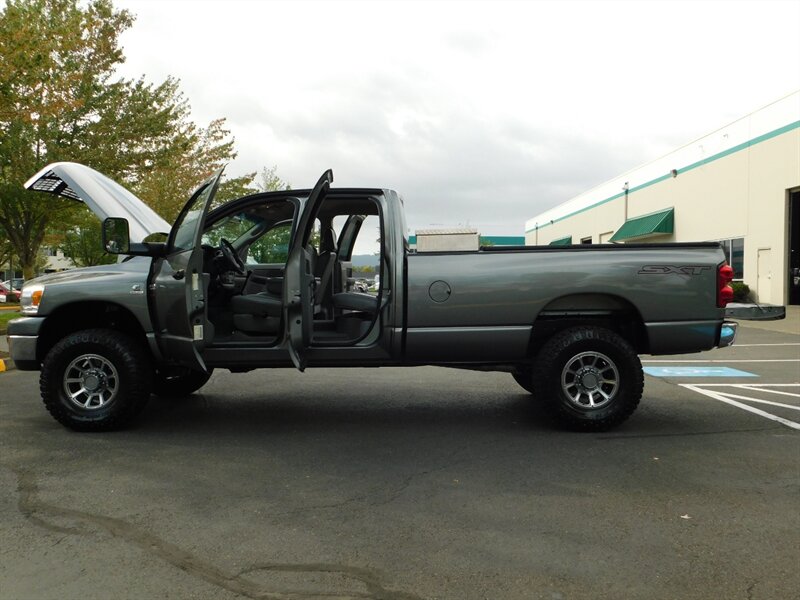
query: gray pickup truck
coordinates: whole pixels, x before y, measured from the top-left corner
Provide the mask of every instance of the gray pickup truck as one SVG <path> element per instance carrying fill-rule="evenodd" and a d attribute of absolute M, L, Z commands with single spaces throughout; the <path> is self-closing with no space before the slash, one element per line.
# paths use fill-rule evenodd
<path fill-rule="evenodd" d="M 624 421 L 635 411 L 644 389 L 640 355 L 697 352 L 732 344 L 737 324 L 725 321 L 732 272 L 718 243 L 532 247 L 486 247 L 474 252 L 417 253 L 409 249 L 402 198 L 388 189 L 331 189 L 332 172 L 326 172 L 313 189 L 260 193 L 218 205 L 214 202 L 221 171 L 194 192 L 172 227 L 130 192 L 98 172 L 76 163 L 55 163 L 33 176 L 25 187 L 85 202 L 103 221 L 103 244 L 108 252 L 121 255 L 118 264 L 53 273 L 25 283 L 21 300 L 24 317 L 9 323 L 10 356 L 20 370 L 40 370 L 41 395 L 48 411 L 63 425 L 81 431 L 113 430 L 131 423 L 151 395 L 171 396 L 191 394 L 205 384 L 214 368 L 240 372 L 269 367 L 362 367 L 430 365 L 507 372 L 560 422 L 577 430 L 603 431 Z M 373 243 L 379 232 L 379 288 L 373 293 L 354 292 L 351 259 L 360 234 Z M 157 233 L 169 234 L 165 242 L 148 241 Z M 368 218 L 376 227 L 362 228 Z"/>

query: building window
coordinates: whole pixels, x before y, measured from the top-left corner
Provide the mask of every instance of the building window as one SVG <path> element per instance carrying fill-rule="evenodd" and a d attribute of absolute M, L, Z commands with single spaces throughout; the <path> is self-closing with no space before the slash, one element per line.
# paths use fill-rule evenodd
<path fill-rule="evenodd" d="M 743 280 L 744 250 L 744 238 L 732 238 L 734 239 L 721 240 L 720 243 L 724 251 L 728 264 L 734 268 L 734 280 Z"/>
<path fill-rule="evenodd" d="M 589 237 L 583 238 L 580 241 L 581 244 L 592 244 L 592 238 L 590 235 Z"/>

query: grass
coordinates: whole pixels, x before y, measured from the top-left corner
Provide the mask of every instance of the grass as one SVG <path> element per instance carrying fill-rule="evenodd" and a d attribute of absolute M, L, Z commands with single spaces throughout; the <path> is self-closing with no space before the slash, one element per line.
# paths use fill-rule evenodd
<path fill-rule="evenodd" d="M 11 320 L 18 317 L 22 316 L 18 309 L 16 310 L 4 310 L 0 311 L 0 334 L 5 334 L 7 329 L 7 323 Z"/>

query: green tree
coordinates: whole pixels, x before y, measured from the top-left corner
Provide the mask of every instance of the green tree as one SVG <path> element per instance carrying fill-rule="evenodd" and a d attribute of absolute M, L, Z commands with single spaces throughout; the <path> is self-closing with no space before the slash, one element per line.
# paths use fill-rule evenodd
<path fill-rule="evenodd" d="M 236 178 L 224 179 L 219 188 L 214 201 L 215 205 L 219 205 L 225 202 L 260 192 L 290 190 L 291 186 L 283 180 L 277 174 L 277 166 L 273 165 L 272 167 L 263 167 L 261 171 L 257 173 L 253 172 Z"/>
<path fill-rule="evenodd" d="M 292 189 L 290 184 L 280 178 L 277 174 L 277 166 L 274 165 L 270 167 L 263 167 L 259 174 L 258 180 L 256 184 L 257 189 L 262 192 L 291 190 Z"/>
<path fill-rule="evenodd" d="M 7 235 L 1 226 L 0 229 L 0 276 L 5 276 L 5 270 L 11 268 L 10 262 L 13 262 L 13 248 L 8 239 Z"/>
<path fill-rule="evenodd" d="M 246 196 L 260 191 L 252 184 L 257 173 L 253 172 L 236 178 L 224 178 L 220 185 L 215 197 L 214 202 L 215 206 L 220 205 L 228 201 Z"/>
<path fill-rule="evenodd" d="M 40 247 L 52 224 L 57 222 L 65 234 L 67 224 L 80 227 L 81 215 L 74 203 L 27 192 L 21 187 L 25 180 L 49 162 L 68 160 L 87 164 L 129 187 L 170 221 L 198 181 L 235 156 L 232 139 L 222 119 L 214 120 L 205 129 L 191 122 L 189 105 L 172 77 L 157 85 L 143 80 L 114 79 L 114 68 L 124 60 L 118 36 L 133 24 L 133 16 L 126 10 L 115 10 L 110 0 L 9 0 L 0 11 L 0 225 L 5 231 L 26 278 L 33 276 Z"/>
<path fill-rule="evenodd" d="M 101 224 L 97 218 L 87 211 L 83 211 L 78 223 L 65 231 L 61 242 L 58 246 L 67 258 L 71 260 L 76 267 L 86 267 L 113 263 L 117 261 L 117 256 L 106 253 L 102 245 L 102 237 Z"/>

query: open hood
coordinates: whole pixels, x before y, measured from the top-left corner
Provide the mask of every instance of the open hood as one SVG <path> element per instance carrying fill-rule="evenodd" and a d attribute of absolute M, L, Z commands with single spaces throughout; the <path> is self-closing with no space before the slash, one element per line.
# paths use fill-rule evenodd
<path fill-rule="evenodd" d="M 109 217 L 125 217 L 129 224 L 130 241 L 138 243 L 148 236 L 155 233 L 168 233 L 171 229 L 170 225 L 142 201 L 126 189 L 104 175 L 86 166 L 77 163 L 59 162 L 46 166 L 27 181 L 23 186 L 27 189 L 44 192 L 74 200 L 81 201 L 102 221 Z"/>

